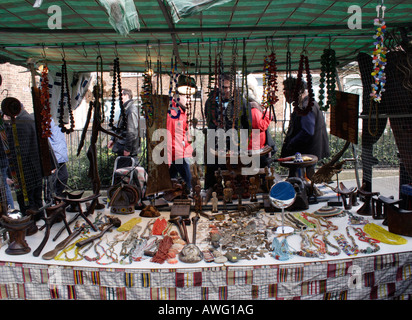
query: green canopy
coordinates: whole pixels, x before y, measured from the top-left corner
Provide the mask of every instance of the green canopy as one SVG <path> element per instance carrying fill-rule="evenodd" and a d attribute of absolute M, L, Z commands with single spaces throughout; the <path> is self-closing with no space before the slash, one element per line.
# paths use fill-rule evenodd
<path fill-rule="evenodd" d="M 216 53 L 222 53 L 225 68 L 230 69 L 236 52 L 236 64 L 241 71 L 243 54 L 247 59 L 247 71 L 252 72 L 262 72 L 264 56 L 273 49 L 277 53 L 278 70 L 285 70 L 287 47 L 291 53 L 292 71 L 297 69 L 300 55 L 305 48 L 309 57 L 311 69 L 319 69 L 322 51 L 329 46 L 334 49 L 340 67 L 354 60 L 359 52 L 372 53 L 377 1 L 357 0 L 344 1 L 326 0 L 233 0 L 191 11 L 175 23 L 170 8 L 172 1 L 152 0 L 142 0 L 134 1 L 139 27 L 122 35 L 110 23 L 107 10 L 100 0 L 44 0 L 39 7 L 33 7 L 35 0 L 1 0 L 0 5 L 0 62 L 9 62 L 27 67 L 28 58 L 35 62 L 46 60 L 49 65 L 60 65 L 63 56 L 67 62 L 68 69 L 80 72 L 96 71 L 96 59 L 100 54 L 106 71 L 110 70 L 114 57 L 119 56 L 121 71 L 142 72 L 147 68 L 147 61 L 151 59 L 154 70 L 159 59 L 163 72 L 169 72 L 173 52 L 177 57 L 180 71 L 185 65 L 189 72 L 199 70 L 203 73 L 209 73 L 209 60 L 213 67 Z M 412 0 L 392 0 L 384 2 L 388 34 L 399 36 L 399 28 L 411 27 Z M 58 17 L 59 9 L 61 13 L 61 28 L 50 28 Z M 181 1 L 191 4 L 200 1 Z"/>

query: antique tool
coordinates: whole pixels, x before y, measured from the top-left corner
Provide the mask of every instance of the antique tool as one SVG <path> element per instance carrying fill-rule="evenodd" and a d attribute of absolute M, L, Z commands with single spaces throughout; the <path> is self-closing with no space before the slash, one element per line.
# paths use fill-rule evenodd
<path fill-rule="evenodd" d="M 182 216 L 176 216 L 176 217 L 169 219 L 169 222 L 176 224 L 179 230 L 182 240 L 187 241 L 187 239 L 185 235 L 185 233 L 182 226 L 182 220 L 183 220 Z"/>
<path fill-rule="evenodd" d="M 95 235 L 77 243 L 75 244 L 79 247 L 81 247 L 94 241 L 95 240 L 100 238 L 108 231 L 113 227 L 115 227 L 117 228 L 121 226 L 121 222 L 120 219 L 116 218 L 108 217 L 110 222 L 109 223 L 106 227 L 106 228 L 102 230 L 99 234 Z"/>
<path fill-rule="evenodd" d="M 53 259 L 57 255 L 59 251 L 64 249 L 68 244 L 82 232 L 84 228 L 84 226 L 81 226 L 81 227 L 74 231 L 65 239 L 58 244 L 56 245 L 54 249 L 44 254 L 43 254 L 42 258 L 45 260 L 49 260 Z"/>
<path fill-rule="evenodd" d="M 187 242 L 187 243 L 179 253 L 179 258 L 182 262 L 189 263 L 196 263 L 202 260 L 203 258 L 203 254 L 202 252 L 196 244 L 196 235 L 197 223 L 199 219 L 199 215 L 196 215 L 196 216 L 192 218 L 193 230 L 193 234 L 192 243 Z M 185 228 L 186 230 L 186 226 L 184 224 Z"/>

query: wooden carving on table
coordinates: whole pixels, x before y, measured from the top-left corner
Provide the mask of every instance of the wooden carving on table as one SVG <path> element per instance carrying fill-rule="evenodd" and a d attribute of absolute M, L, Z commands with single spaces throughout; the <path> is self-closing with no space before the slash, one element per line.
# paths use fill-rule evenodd
<path fill-rule="evenodd" d="M 97 158 L 97 151 L 96 144 L 98 139 L 99 131 L 113 136 L 117 138 L 121 138 L 121 137 L 112 132 L 105 129 L 101 126 L 102 120 L 102 110 L 103 106 L 100 100 L 101 93 L 101 89 L 98 85 L 94 85 L 93 91 L 94 101 L 90 102 L 86 121 L 78 148 L 77 153 L 78 157 L 83 146 L 89 124 L 93 113 L 92 129 L 91 136 L 91 140 L 90 145 L 87 151 L 87 156 L 89 160 L 90 164 L 88 173 L 88 177 L 92 179 L 92 189 L 94 194 L 99 194 L 101 186 L 101 183 L 98 171 Z M 101 209 L 105 207 L 101 204 L 97 201 L 95 209 Z"/>
<path fill-rule="evenodd" d="M 173 189 L 172 183 L 170 177 L 168 164 L 166 163 L 157 164 L 152 160 L 153 151 L 158 144 L 162 143 L 162 141 L 152 141 L 153 133 L 158 129 L 166 129 L 167 125 L 166 126 L 167 115 L 169 104 L 169 97 L 166 95 L 147 95 L 142 97 L 143 103 L 153 105 L 153 114 L 149 116 L 152 118 L 147 123 L 147 155 L 148 163 L 147 171 L 149 179 L 148 178 L 147 184 L 146 195 L 153 195 L 159 192 Z M 167 150 L 163 151 L 167 153 Z"/>

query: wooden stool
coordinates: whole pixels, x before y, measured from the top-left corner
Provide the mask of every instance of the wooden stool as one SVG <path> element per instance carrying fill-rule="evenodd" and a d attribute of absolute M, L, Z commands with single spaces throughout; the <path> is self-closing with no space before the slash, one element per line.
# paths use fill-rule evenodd
<path fill-rule="evenodd" d="M 78 207 L 78 212 L 68 223 L 69 225 L 76 221 L 79 217 L 81 217 L 85 220 L 87 224 L 89 224 L 93 231 L 97 231 L 96 227 L 93 224 L 87 217 L 88 216 L 93 214 L 97 204 L 98 198 L 101 194 L 95 194 L 88 197 L 83 198 L 79 199 L 71 199 L 59 197 L 55 197 L 56 201 L 65 203 L 67 207 L 69 205 L 74 205 Z M 89 202 L 91 200 L 91 204 L 87 207 L 86 213 L 84 213 L 81 207 L 81 203 Z M 53 240 L 54 241 L 59 237 L 64 230 L 63 226 L 57 233 Z"/>
<path fill-rule="evenodd" d="M 50 235 L 50 231 L 52 226 L 56 223 L 63 221 L 66 228 L 70 236 L 71 232 L 69 225 L 66 220 L 65 210 L 66 204 L 62 202 L 54 206 L 49 207 L 45 209 L 46 211 L 46 215 L 43 219 L 46 223 L 38 230 L 42 230 L 45 226 L 46 229 L 44 237 L 42 241 L 38 247 L 33 253 L 34 256 L 39 256 L 44 247 L 47 242 Z"/>
<path fill-rule="evenodd" d="M 32 224 L 32 217 L 28 216 L 18 219 L 14 219 L 7 216 L 8 215 L 3 215 L 0 219 L 2 224 L 7 230 L 9 234 L 10 241 L 7 249 L 5 250 L 6 254 L 13 255 L 20 255 L 29 253 L 31 250 L 26 241 L 25 242 L 26 231 Z"/>
<path fill-rule="evenodd" d="M 347 189 L 345 185 L 341 182 L 339 184 L 338 193 L 342 196 L 344 205 L 344 207 L 346 210 L 350 210 L 356 201 L 357 187 L 354 187 Z"/>
<path fill-rule="evenodd" d="M 380 196 L 380 200 L 384 203 L 384 208 L 386 212 L 387 219 L 388 231 L 393 233 L 406 236 L 412 236 L 412 210 L 408 210 L 400 208 L 394 204 L 399 204 L 399 202 L 389 198 L 381 197 Z"/>
<path fill-rule="evenodd" d="M 358 189 L 358 194 L 364 197 L 363 203 L 364 201 L 364 203 L 361 208 L 357 210 L 357 213 L 361 215 L 368 216 L 372 216 L 373 212 L 372 209 L 372 202 L 371 204 L 372 198 L 373 196 L 377 196 L 381 193 L 377 192 L 372 192 L 366 191 L 362 189 Z"/>

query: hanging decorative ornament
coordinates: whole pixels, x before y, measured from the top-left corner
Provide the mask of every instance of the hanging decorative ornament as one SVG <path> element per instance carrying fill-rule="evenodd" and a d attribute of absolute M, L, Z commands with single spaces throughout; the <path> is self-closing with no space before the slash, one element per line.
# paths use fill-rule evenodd
<path fill-rule="evenodd" d="M 384 44 L 384 37 L 386 30 L 386 24 L 384 18 L 384 14 L 386 7 L 382 5 L 377 5 L 376 9 L 377 13 L 377 18 L 374 19 L 374 24 L 376 28 L 376 34 L 373 36 L 374 40 L 375 49 L 373 51 L 372 57 L 373 69 L 371 74 L 374 78 L 374 82 L 370 85 L 372 90 L 370 95 L 372 100 L 378 103 L 382 102 L 381 101 L 382 95 L 385 91 L 386 76 L 385 69 L 387 61 L 386 55 L 387 49 Z M 380 10 L 382 10 L 382 15 L 380 18 Z"/>
<path fill-rule="evenodd" d="M 304 49 L 300 57 L 299 66 L 296 85 L 294 92 L 293 104 L 295 112 L 300 115 L 305 115 L 309 113 L 312 109 L 314 102 L 314 95 L 312 85 L 312 79 L 310 71 L 308 55 L 307 57 L 306 53 L 306 49 Z M 302 80 L 303 74 L 303 68 L 305 68 L 308 96 L 308 102 L 307 107 L 303 108 L 301 97 Z"/>
<path fill-rule="evenodd" d="M 154 119 L 153 118 L 154 112 L 153 108 L 154 108 L 152 100 L 153 89 L 152 78 L 153 72 L 151 68 L 151 64 L 150 53 L 148 46 L 146 52 L 146 71 L 143 76 L 142 108 L 146 120 L 147 126 L 152 127 Z"/>
<path fill-rule="evenodd" d="M 48 73 L 48 69 L 47 65 L 43 65 L 41 77 L 41 87 L 40 98 L 42 109 L 40 113 L 42 118 L 41 123 L 41 137 L 46 138 L 51 137 L 51 121 L 50 96 L 49 88 Z"/>
<path fill-rule="evenodd" d="M 169 106 L 168 113 L 172 119 L 177 119 L 180 117 L 181 111 L 179 107 L 177 106 L 173 106 L 173 99 L 174 93 L 177 89 L 177 64 L 176 57 L 172 57 L 171 62 L 170 80 L 169 87 Z"/>
<path fill-rule="evenodd" d="M 118 87 L 118 96 L 120 109 L 119 123 L 121 127 L 116 128 L 116 131 L 121 131 L 126 130 L 127 126 L 127 119 L 125 116 L 125 112 L 123 102 L 122 93 L 122 89 L 120 72 L 120 68 L 119 57 L 115 57 L 113 65 L 113 74 L 112 95 L 111 108 L 109 122 L 109 127 L 114 129 L 115 102 L 116 98 L 116 84 Z"/>
<path fill-rule="evenodd" d="M 71 101 L 68 83 L 67 69 L 67 65 L 65 60 L 63 57 L 63 62 L 61 72 L 61 93 L 59 107 L 59 126 L 64 133 L 69 134 L 74 131 L 74 119 L 73 112 L 71 106 Z M 66 128 L 64 121 L 64 114 L 65 100 L 67 103 L 67 107 L 69 114 L 70 128 Z"/>
<path fill-rule="evenodd" d="M 276 115 L 274 111 L 275 105 L 279 99 L 277 95 L 277 63 L 276 54 L 272 48 L 271 54 L 265 56 L 264 61 L 263 87 L 262 107 L 265 109 L 265 114 L 269 108 L 269 115 L 276 123 Z"/>
<path fill-rule="evenodd" d="M 321 66 L 320 81 L 319 88 L 320 86 L 319 95 L 319 106 L 322 111 L 326 111 L 332 106 L 336 105 L 336 95 L 335 91 L 336 81 L 336 54 L 334 50 L 330 48 L 326 49 L 325 48 L 321 57 Z M 324 103 L 325 94 L 325 84 L 326 85 L 327 100 L 325 105 Z"/>

